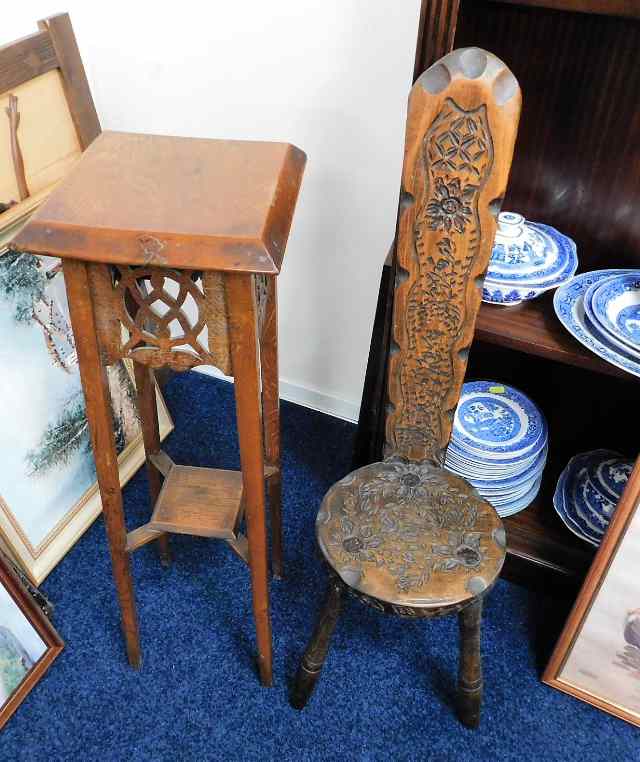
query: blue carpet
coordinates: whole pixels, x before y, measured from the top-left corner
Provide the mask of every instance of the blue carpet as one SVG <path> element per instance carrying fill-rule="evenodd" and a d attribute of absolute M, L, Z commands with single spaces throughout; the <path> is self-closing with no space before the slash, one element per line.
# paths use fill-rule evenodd
<path fill-rule="evenodd" d="M 98 520 L 42 585 L 56 605 L 55 622 L 67 648 L 0 734 L 0 760 L 348 760 L 608 760 L 640 760 L 640 731 L 540 683 L 538 675 L 558 626 L 566 614 L 566 605 L 539 597 L 501 580 L 485 606 L 483 645 L 486 694 L 480 731 L 464 730 L 451 709 L 457 664 L 457 627 L 455 617 L 420 623 L 386 617 L 350 601 L 337 629 L 326 667 L 310 705 L 300 714 L 287 705 L 287 686 L 309 634 L 324 590 L 325 576 L 315 548 L 313 525 L 325 489 L 349 470 L 354 426 L 291 404 L 282 403 L 287 580 L 273 583 L 274 688 L 261 689 L 254 668 L 254 639 L 248 571 L 224 543 L 179 536 L 172 538 L 174 566 L 163 571 L 152 545 L 139 550 L 133 558 L 144 657 L 142 670 L 136 673 L 126 664 L 102 518 Z M 232 386 L 195 373 L 172 377 L 164 395 L 177 424 L 165 447 L 177 463 L 238 468 Z M 143 468 L 125 490 L 125 507 L 130 528 L 148 520 L 146 478 Z"/>

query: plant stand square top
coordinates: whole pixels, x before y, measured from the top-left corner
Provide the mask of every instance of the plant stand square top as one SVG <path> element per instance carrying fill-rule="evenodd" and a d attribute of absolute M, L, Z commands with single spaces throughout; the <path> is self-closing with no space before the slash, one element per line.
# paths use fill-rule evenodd
<path fill-rule="evenodd" d="M 32 252 L 105 263 L 276 274 L 280 269 L 306 160 L 304 152 L 286 143 L 184 138 L 104 131 L 88 148 L 72 172 L 51 195 L 13 242 L 15 248 Z"/>

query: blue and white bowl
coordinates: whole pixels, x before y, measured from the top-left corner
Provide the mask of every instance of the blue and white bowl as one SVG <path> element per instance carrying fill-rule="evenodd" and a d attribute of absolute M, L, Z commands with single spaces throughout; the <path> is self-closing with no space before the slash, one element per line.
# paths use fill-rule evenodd
<path fill-rule="evenodd" d="M 611 280 L 615 280 L 620 277 L 631 277 L 633 280 L 638 281 L 638 275 L 625 274 L 609 278 L 607 277 L 592 284 L 586 291 L 583 298 L 583 304 L 586 317 L 585 323 L 593 335 L 606 344 L 613 344 L 615 348 L 626 356 L 640 362 L 640 346 L 636 349 L 628 345 L 620 339 L 616 332 L 608 329 L 605 319 L 601 319 L 594 309 L 594 298 L 596 294 L 602 287 L 607 285 Z"/>
<path fill-rule="evenodd" d="M 540 223 L 526 222 L 523 216 L 512 212 L 501 212 L 498 218 L 498 226 L 491 258 L 483 287 L 483 301 L 496 304 L 511 305 L 533 298 L 568 281 L 575 273 L 578 263 L 575 243 L 554 228 Z"/>
<path fill-rule="evenodd" d="M 594 290 L 591 296 L 591 308 L 596 321 L 615 342 L 627 348 L 637 357 L 640 352 L 640 271 L 616 274 L 600 283 Z"/>
<path fill-rule="evenodd" d="M 548 445 L 548 430 L 544 416 L 531 400 L 519 390 L 496 381 L 477 381 L 464 384 L 454 418 L 451 440 L 446 453 L 445 467 L 470 482 L 486 500 L 492 504 L 501 516 L 511 515 L 527 507 L 538 493 L 542 473 L 546 464 Z"/>
<path fill-rule="evenodd" d="M 587 295 L 594 297 L 598 286 L 618 275 L 630 275 L 634 278 L 640 278 L 640 270 L 598 270 L 579 274 L 555 292 L 553 301 L 556 314 L 561 323 L 575 338 L 599 357 L 635 376 L 640 376 L 640 358 L 627 349 L 621 348 L 620 342 L 614 343 L 612 335 L 608 334 L 600 324 L 596 324 L 596 317 L 593 311 L 593 301 L 587 303 Z M 589 309 L 593 318 L 589 318 Z"/>
<path fill-rule="evenodd" d="M 568 529 L 585 541 L 597 547 L 603 538 L 616 508 L 634 464 L 613 451 L 600 449 L 578 455 L 571 459 L 560 476 L 553 500 L 555 510 Z"/>

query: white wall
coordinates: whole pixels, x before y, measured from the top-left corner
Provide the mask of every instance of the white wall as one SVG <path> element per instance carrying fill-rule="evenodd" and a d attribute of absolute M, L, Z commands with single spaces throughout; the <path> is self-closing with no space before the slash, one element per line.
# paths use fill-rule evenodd
<path fill-rule="evenodd" d="M 280 352 L 283 395 L 345 417 L 357 417 L 375 305 L 380 269 L 393 235 L 402 156 L 406 99 L 411 78 L 420 0 L 185 0 L 165 2 L 66 0 L 66 8 L 56 0 L 24 0 L 3 11 L 0 44 L 34 31 L 37 20 L 64 9 L 70 13 L 103 128 L 190 136 L 279 140 L 292 142 L 308 153 L 307 170 L 280 280 Z"/>

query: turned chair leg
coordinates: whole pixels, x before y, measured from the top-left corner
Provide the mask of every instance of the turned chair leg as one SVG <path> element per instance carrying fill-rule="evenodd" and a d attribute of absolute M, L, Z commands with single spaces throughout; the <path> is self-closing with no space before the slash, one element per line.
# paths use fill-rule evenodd
<path fill-rule="evenodd" d="M 252 584 L 252 594 L 258 652 L 258 666 L 262 684 L 269 687 L 272 683 L 272 638 L 269 605 L 268 557 L 265 506 L 265 486 L 261 405 L 255 295 L 251 274 L 228 273 L 224 278 L 228 301 L 232 365 L 235 384 L 235 396 L 249 552 L 249 562 Z"/>
<path fill-rule="evenodd" d="M 149 368 L 137 362 L 134 362 L 134 370 L 137 394 L 137 404 L 140 420 L 146 458 L 146 465 L 152 510 L 158 498 L 162 485 L 162 475 L 151 461 L 149 456 L 159 452 L 161 445 L 159 429 L 155 382 L 153 371 Z M 158 538 L 157 543 L 162 566 L 166 568 L 171 565 L 171 557 L 169 541 L 169 536 L 165 533 Z"/>
<path fill-rule="evenodd" d="M 483 688 L 480 645 L 481 633 L 482 599 L 478 599 L 458 614 L 460 638 L 460 656 L 458 690 L 458 704 L 459 718 L 464 725 L 470 728 L 475 728 L 479 726 Z"/>
<path fill-rule="evenodd" d="M 326 658 L 331 638 L 341 611 L 344 585 L 336 576 L 332 575 L 330 579 L 326 598 L 315 628 L 300 664 L 291 692 L 290 703 L 293 708 L 300 710 L 304 708 L 313 692 Z"/>
<path fill-rule="evenodd" d="M 262 382 L 262 407 L 265 453 L 265 458 L 267 465 L 276 467 L 279 471 L 268 480 L 268 491 L 271 520 L 272 554 L 272 570 L 274 578 L 282 579 L 284 574 L 283 563 L 283 550 L 281 504 L 279 389 L 277 335 L 277 294 L 275 277 L 267 277 L 267 292 L 265 312 L 260 341 L 261 378 Z"/>

